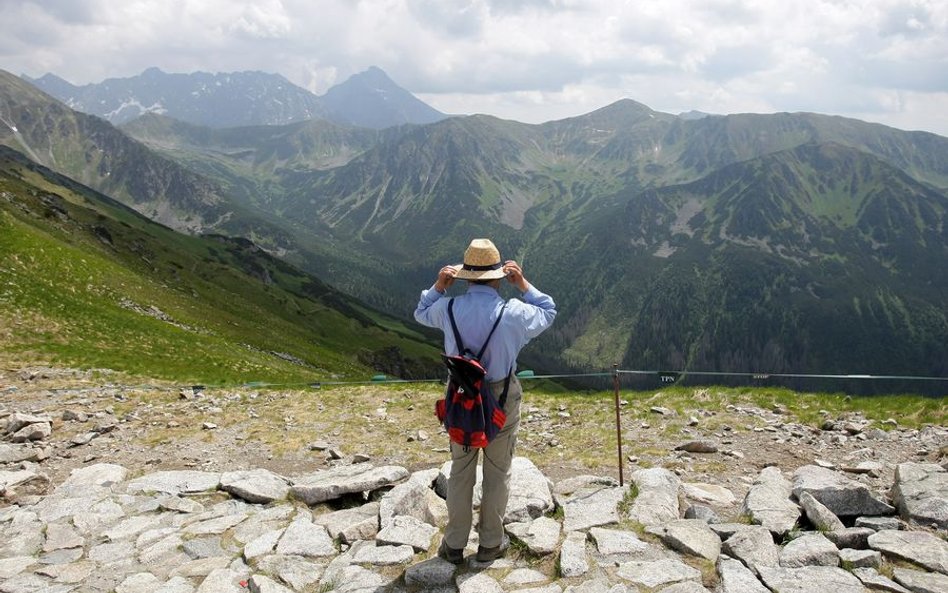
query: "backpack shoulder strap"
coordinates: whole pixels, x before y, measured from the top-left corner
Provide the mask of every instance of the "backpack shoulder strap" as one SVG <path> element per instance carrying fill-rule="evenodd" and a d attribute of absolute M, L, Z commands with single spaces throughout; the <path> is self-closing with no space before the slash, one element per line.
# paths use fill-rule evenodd
<path fill-rule="evenodd" d="M 464 345 L 456 323 L 453 311 L 454 298 L 450 298 L 448 304 L 448 314 L 452 329 L 458 349 L 458 354 L 462 356 L 466 349 Z M 477 360 L 481 359 L 492 337 L 500 322 L 507 305 L 505 302 L 493 324 L 493 325 L 483 345 L 480 350 L 476 355 Z"/>
<path fill-rule="evenodd" d="M 506 303 L 505 302 L 499 313 L 482 347 L 477 355 L 477 359 L 480 360 L 482 357 L 492 337 L 500 322 L 506 307 Z"/>
<path fill-rule="evenodd" d="M 463 355 L 465 348 L 458 329 L 453 312 L 454 299 L 453 297 L 448 300 L 448 314 L 458 350 L 458 355 Z"/>

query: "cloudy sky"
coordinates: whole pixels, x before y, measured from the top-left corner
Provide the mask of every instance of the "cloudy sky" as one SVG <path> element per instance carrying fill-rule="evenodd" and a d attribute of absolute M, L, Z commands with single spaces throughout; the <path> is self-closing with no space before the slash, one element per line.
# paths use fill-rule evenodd
<path fill-rule="evenodd" d="M 138 74 L 151 65 L 168 72 L 260 70 L 279 73 L 317 94 L 374 64 L 387 72 L 394 81 L 446 113 L 484 113 L 534 123 L 586 113 L 624 97 L 661 111 L 676 113 L 693 109 L 712 113 L 810 111 L 847 116 L 913 130 L 925 130 L 948 136 L 948 2 L 941 0 L 340 0 L 0 0 L 0 69 L 36 77 L 50 71 L 77 85 Z"/>

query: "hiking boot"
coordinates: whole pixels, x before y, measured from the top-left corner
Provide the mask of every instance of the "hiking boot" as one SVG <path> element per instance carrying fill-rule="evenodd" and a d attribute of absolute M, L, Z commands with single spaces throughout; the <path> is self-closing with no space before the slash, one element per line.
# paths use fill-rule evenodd
<path fill-rule="evenodd" d="M 457 565 L 461 564 L 463 561 L 463 549 L 455 549 L 448 546 L 445 540 L 442 540 L 437 553 L 438 557 L 451 563 Z"/>
<path fill-rule="evenodd" d="M 490 562 L 496 559 L 503 557 L 510 545 L 510 540 L 505 534 L 500 545 L 493 547 L 489 547 L 479 546 L 476 555 L 476 561 L 483 563 Z"/>

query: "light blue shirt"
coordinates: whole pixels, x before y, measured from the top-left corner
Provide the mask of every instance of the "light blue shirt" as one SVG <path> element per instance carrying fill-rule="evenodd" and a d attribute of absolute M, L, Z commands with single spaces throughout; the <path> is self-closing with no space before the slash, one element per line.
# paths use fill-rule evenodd
<path fill-rule="evenodd" d="M 539 335 L 551 325 L 556 315 L 555 303 L 551 297 L 531 286 L 521 299 L 509 299 L 501 321 L 493 335 L 481 361 L 487 371 L 487 379 L 494 382 L 503 379 L 511 372 L 516 370 L 516 359 L 521 349 L 532 339 Z M 476 354 L 483 345 L 504 303 L 497 290 L 487 285 L 470 284 L 467 293 L 454 299 L 453 314 L 465 347 Z M 423 291 L 413 317 L 425 326 L 441 329 L 444 333 L 444 349 L 448 354 L 459 354 L 447 310 L 448 300 L 433 287 Z"/>

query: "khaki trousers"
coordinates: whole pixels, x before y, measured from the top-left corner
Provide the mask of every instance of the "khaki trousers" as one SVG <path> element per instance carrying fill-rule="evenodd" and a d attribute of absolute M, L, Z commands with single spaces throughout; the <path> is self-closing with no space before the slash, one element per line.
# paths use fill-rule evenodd
<path fill-rule="evenodd" d="M 509 494 L 510 470 L 519 428 L 522 387 L 515 375 L 511 380 L 504 409 L 507 416 L 505 426 L 483 451 L 483 477 L 478 529 L 480 546 L 495 547 L 502 543 L 504 531 L 503 521 Z M 448 546 L 455 549 L 466 548 L 473 521 L 473 490 L 476 479 L 476 471 L 480 449 L 463 447 L 452 442 L 450 446 L 452 461 L 447 494 L 448 522 L 443 536 Z M 504 380 L 490 383 L 493 393 L 499 397 L 503 390 Z"/>

